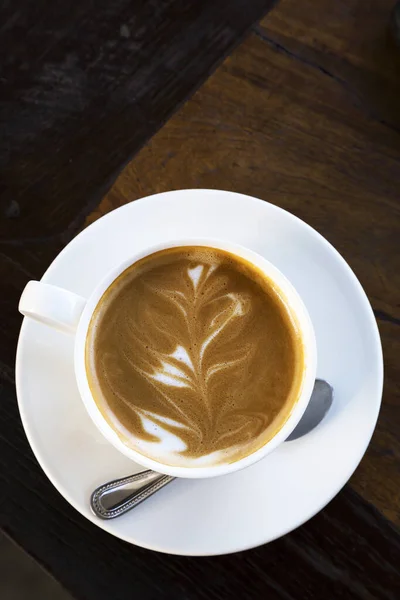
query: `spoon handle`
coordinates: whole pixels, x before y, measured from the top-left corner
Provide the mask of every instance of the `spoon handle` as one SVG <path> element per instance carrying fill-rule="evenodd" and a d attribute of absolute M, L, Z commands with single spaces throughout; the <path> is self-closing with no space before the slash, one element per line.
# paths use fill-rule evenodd
<path fill-rule="evenodd" d="M 102 519 L 112 519 L 121 515 L 132 509 L 153 494 L 159 490 L 175 478 L 167 475 L 163 475 L 150 470 L 148 470 L 123 478 L 114 480 L 102 485 L 95 489 L 91 496 L 90 503 L 91 508 L 95 515 Z"/>

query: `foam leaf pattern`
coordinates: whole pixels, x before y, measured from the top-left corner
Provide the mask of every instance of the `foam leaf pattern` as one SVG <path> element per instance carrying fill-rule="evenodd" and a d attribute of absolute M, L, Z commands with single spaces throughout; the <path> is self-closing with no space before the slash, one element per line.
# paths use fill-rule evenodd
<path fill-rule="evenodd" d="M 169 448 L 182 455 L 198 458 L 249 443 L 263 433 L 280 408 L 283 394 L 287 394 L 291 383 L 280 379 L 275 367 L 276 360 L 281 364 L 293 360 L 292 352 L 284 340 L 286 328 L 271 309 L 273 302 L 267 297 L 261 297 L 259 286 L 253 281 L 230 268 L 229 264 L 195 260 L 191 257 L 182 260 L 171 268 L 164 264 L 133 279 L 129 292 L 118 298 L 118 311 L 114 311 L 111 302 L 108 315 L 103 318 L 101 334 L 111 348 L 101 357 L 98 367 L 104 375 L 104 385 L 114 425 L 120 423 L 122 432 L 128 429 L 141 441 L 145 453 L 151 455 L 153 443 L 155 456 L 167 438 Z M 273 346 L 268 341 L 268 335 L 282 338 L 282 344 Z"/>

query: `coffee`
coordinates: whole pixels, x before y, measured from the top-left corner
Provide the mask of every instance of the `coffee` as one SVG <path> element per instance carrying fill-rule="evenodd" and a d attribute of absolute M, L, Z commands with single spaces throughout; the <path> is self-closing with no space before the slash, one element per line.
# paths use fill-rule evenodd
<path fill-rule="evenodd" d="M 86 369 L 92 394 L 101 413 L 124 443 L 141 453 L 164 464 L 196 467 L 236 461 L 259 449 L 276 434 L 288 418 L 301 390 L 304 371 L 303 343 L 296 320 L 273 282 L 249 262 L 225 251 L 201 246 L 184 246 L 154 253 L 132 265 L 119 276 L 103 295 L 92 317 L 86 343 Z"/>

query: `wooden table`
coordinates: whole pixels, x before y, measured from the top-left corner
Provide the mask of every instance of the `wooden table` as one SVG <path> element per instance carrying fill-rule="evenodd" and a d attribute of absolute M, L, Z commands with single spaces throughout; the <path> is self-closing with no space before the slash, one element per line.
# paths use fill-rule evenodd
<path fill-rule="evenodd" d="M 399 396 L 400 316 L 399 208 L 400 186 L 400 55 L 386 35 L 394 0 L 283 0 L 258 23 L 274 2 L 263 0 L 204 1 L 154 0 L 132 3 L 125 0 L 58 4 L 42 1 L 3 6 L 0 24 L 1 73 L 0 212 L 1 341 L 0 350 L 0 526 L 79 598 L 214 599 L 237 597 L 244 599 L 399 599 L 400 593 L 400 400 Z M 119 205 L 155 192 L 188 187 L 229 189 L 267 199 L 304 219 L 336 246 L 357 274 L 372 303 L 382 336 L 386 372 L 383 405 L 376 430 L 364 459 L 344 490 L 318 515 L 300 529 L 271 544 L 237 555 L 200 559 L 163 556 L 124 544 L 84 520 L 57 494 L 37 464 L 25 438 L 17 410 L 14 383 L 14 357 L 20 318 L 15 307 L 26 280 L 40 277 L 59 251 L 81 228 Z"/>

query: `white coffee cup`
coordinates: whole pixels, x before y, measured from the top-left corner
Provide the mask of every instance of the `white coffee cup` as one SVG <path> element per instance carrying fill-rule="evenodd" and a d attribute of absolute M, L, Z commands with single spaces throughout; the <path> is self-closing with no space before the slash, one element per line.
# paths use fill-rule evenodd
<path fill-rule="evenodd" d="M 204 239 L 188 239 L 155 246 L 130 257 L 110 271 L 94 290 L 90 297 L 86 299 L 62 288 L 36 281 L 30 281 L 22 293 L 18 310 L 26 317 L 31 318 L 44 324 L 75 336 L 74 355 L 75 373 L 79 391 L 85 406 L 94 423 L 106 439 L 125 455 L 144 467 L 162 473 L 177 477 L 194 478 L 204 478 L 230 473 L 253 464 L 271 452 L 287 439 L 298 423 L 307 408 L 315 382 L 317 353 L 314 331 L 309 315 L 298 293 L 280 271 L 264 258 L 254 252 L 239 245 L 224 241 Z M 203 246 L 225 250 L 253 264 L 272 281 L 279 291 L 298 324 L 301 333 L 304 350 L 304 372 L 303 381 L 298 397 L 287 420 L 273 438 L 256 451 L 234 462 L 198 467 L 171 466 L 147 457 L 124 443 L 102 415 L 93 397 L 87 378 L 85 360 L 85 344 L 92 315 L 103 294 L 118 276 L 126 269 L 137 261 L 155 252 L 181 246 Z"/>

